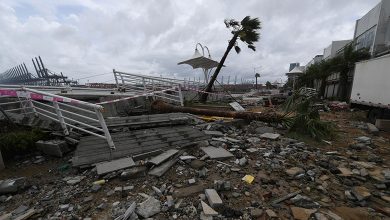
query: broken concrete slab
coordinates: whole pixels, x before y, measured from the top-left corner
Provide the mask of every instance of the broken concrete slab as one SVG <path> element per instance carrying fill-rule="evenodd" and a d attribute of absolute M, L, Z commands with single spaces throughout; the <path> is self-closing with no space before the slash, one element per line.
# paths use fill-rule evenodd
<path fill-rule="evenodd" d="M 274 133 L 265 133 L 261 135 L 260 134 L 260 138 L 268 139 L 273 140 L 277 140 L 280 136 L 280 134 Z"/>
<path fill-rule="evenodd" d="M 210 207 L 217 207 L 222 205 L 223 204 L 222 200 L 215 189 L 206 189 L 205 192 L 205 194 L 208 200 L 210 205 L 212 206 Z"/>
<path fill-rule="evenodd" d="M 136 213 L 144 218 L 148 218 L 160 212 L 161 210 L 161 206 L 160 201 L 151 196 L 148 199 L 141 203 L 140 202 L 138 206 L 136 209 Z"/>
<path fill-rule="evenodd" d="M 133 202 L 129 207 L 124 214 L 122 219 L 125 220 L 130 219 L 130 217 L 134 212 L 136 208 L 136 206 L 137 206 L 135 202 Z"/>
<path fill-rule="evenodd" d="M 153 168 L 147 173 L 150 175 L 151 175 L 159 177 L 163 176 L 178 160 L 178 158 L 177 157 L 160 164 L 160 165 Z"/>
<path fill-rule="evenodd" d="M 234 155 L 223 148 L 220 147 L 218 148 L 210 146 L 208 147 L 202 147 L 201 149 L 212 159 L 220 159 L 233 157 Z"/>
<path fill-rule="evenodd" d="M 26 185 L 26 178 L 22 177 L 20 178 L 14 179 L 0 180 L 0 195 L 6 194 L 15 193 Z"/>
<path fill-rule="evenodd" d="M 239 112 L 245 111 L 245 109 L 237 102 L 232 102 L 228 104 L 236 111 Z"/>
<path fill-rule="evenodd" d="M 112 172 L 130 167 L 135 166 L 135 164 L 132 158 L 123 158 L 119 159 L 107 162 L 96 164 L 97 174 L 100 175 L 106 174 Z"/>
<path fill-rule="evenodd" d="M 37 149 L 48 155 L 54 156 L 57 157 L 63 157 L 65 153 L 69 152 L 70 150 L 66 141 L 60 140 L 53 140 L 43 141 L 41 140 L 36 142 Z"/>
<path fill-rule="evenodd" d="M 176 150 L 177 149 L 171 149 L 166 151 L 161 154 L 154 157 L 150 160 L 147 162 L 154 165 L 159 165 L 167 160 L 173 156 L 180 151 Z"/>
<path fill-rule="evenodd" d="M 203 201 L 201 201 L 201 204 L 203 212 L 206 216 L 217 216 L 218 214 L 218 212 L 217 212 L 207 204 Z"/>

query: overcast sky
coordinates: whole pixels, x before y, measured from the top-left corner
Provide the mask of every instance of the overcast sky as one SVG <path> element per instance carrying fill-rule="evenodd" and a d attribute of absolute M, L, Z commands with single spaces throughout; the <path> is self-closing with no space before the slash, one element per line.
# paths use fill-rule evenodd
<path fill-rule="evenodd" d="M 254 66 L 261 75 L 261 82 L 285 79 L 284 73 L 288 70 L 289 62 L 299 62 L 305 66 L 316 54 L 322 54 L 324 48 L 334 40 L 351 39 L 353 35 L 355 22 L 377 4 L 380 0 L 219 0 L 140 0 L 118 1 L 66 0 L 62 1 L 18 0 L 0 0 L 0 73 L 24 61 L 29 69 L 33 73 L 31 58 L 40 55 L 49 70 L 63 73 L 73 79 L 85 78 L 81 82 L 113 82 L 112 69 L 128 72 L 179 78 L 201 76 L 201 70 L 194 70 L 189 66 L 176 64 L 193 56 L 196 43 L 199 42 L 210 47 L 212 58 L 218 61 L 222 56 L 231 37 L 223 22 L 226 17 L 240 20 L 247 15 L 258 18 L 262 21 L 261 40 L 256 44 L 257 52 L 252 51 L 243 46 L 240 54 L 231 52 L 222 71 L 226 82 L 227 76 L 231 75 L 231 82 L 236 74 L 239 78 L 254 79 Z"/>

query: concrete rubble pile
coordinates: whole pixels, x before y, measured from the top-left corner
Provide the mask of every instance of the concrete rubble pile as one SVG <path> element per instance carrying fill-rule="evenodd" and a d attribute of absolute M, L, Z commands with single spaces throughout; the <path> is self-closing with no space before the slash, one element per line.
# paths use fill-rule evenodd
<path fill-rule="evenodd" d="M 33 218 L 54 219 L 226 219 L 313 219 L 320 220 L 359 219 L 388 219 L 390 215 L 390 170 L 388 162 L 384 158 L 384 150 L 377 145 L 389 144 L 389 140 L 379 136 L 374 136 L 364 130 L 366 136 L 360 135 L 355 137 L 354 142 L 343 148 L 337 148 L 327 144 L 319 145 L 315 141 L 306 143 L 286 137 L 285 131 L 269 124 L 258 122 L 244 123 L 241 119 L 230 122 L 199 122 L 193 126 L 211 137 L 192 146 L 186 147 L 172 147 L 159 154 L 139 160 L 130 157 L 126 157 L 96 164 L 92 167 L 82 169 L 72 168 L 69 162 L 71 155 L 68 154 L 61 158 L 48 157 L 36 164 L 32 163 L 39 159 L 36 154 L 27 161 L 20 161 L 11 169 L 22 170 L 32 165 L 40 167 L 40 171 L 31 175 L 27 173 L 25 178 L 4 179 L 0 181 L 0 219 L 24 219 Z M 19 185 L 11 181 L 29 181 Z"/>

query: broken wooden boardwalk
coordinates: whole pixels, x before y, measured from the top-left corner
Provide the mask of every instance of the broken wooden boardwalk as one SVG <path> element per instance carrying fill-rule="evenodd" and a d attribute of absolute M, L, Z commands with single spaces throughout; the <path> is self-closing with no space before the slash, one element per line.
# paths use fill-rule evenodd
<path fill-rule="evenodd" d="M 116 150 L 110 151 L 106 141 L 94 136 L 82 137 L 72 159 L 73 166 L 87 166 L 99 162 L 131 156 L 136 160 L 160 153 L 164 150 L 179 147 L 189 146 L 190 145 L 200 141 L 209 139 L 209 136 L 191 126 L 172 126 L 168 127 L 162 127 L 136 130 L 132 130 L 125 132 L 113 133 L 112 137 L 116 147 Z"/>

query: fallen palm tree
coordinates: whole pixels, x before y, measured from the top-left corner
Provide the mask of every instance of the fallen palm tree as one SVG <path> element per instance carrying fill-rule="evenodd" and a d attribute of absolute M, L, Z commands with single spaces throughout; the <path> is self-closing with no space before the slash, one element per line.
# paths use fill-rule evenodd
<path fill-rule="evenodd" d="M 196 108 L 190 107 L 174 106 L 167 103 L 161 100 L 156 100 L 151 105 L 152 109 L 157 111 L 166 113 L 175 112 L 191 113 L 191 114 L 211 116 L 227 117 L 239 119 L 252 120 L 256 120 L 271 123 L 283 123 L 285 116 L 281 115 L 274 112 L 266 113 L 259 113 L 251 112 L 243 111 L 245 112 L 226 111 L 206 109 Z"/>

